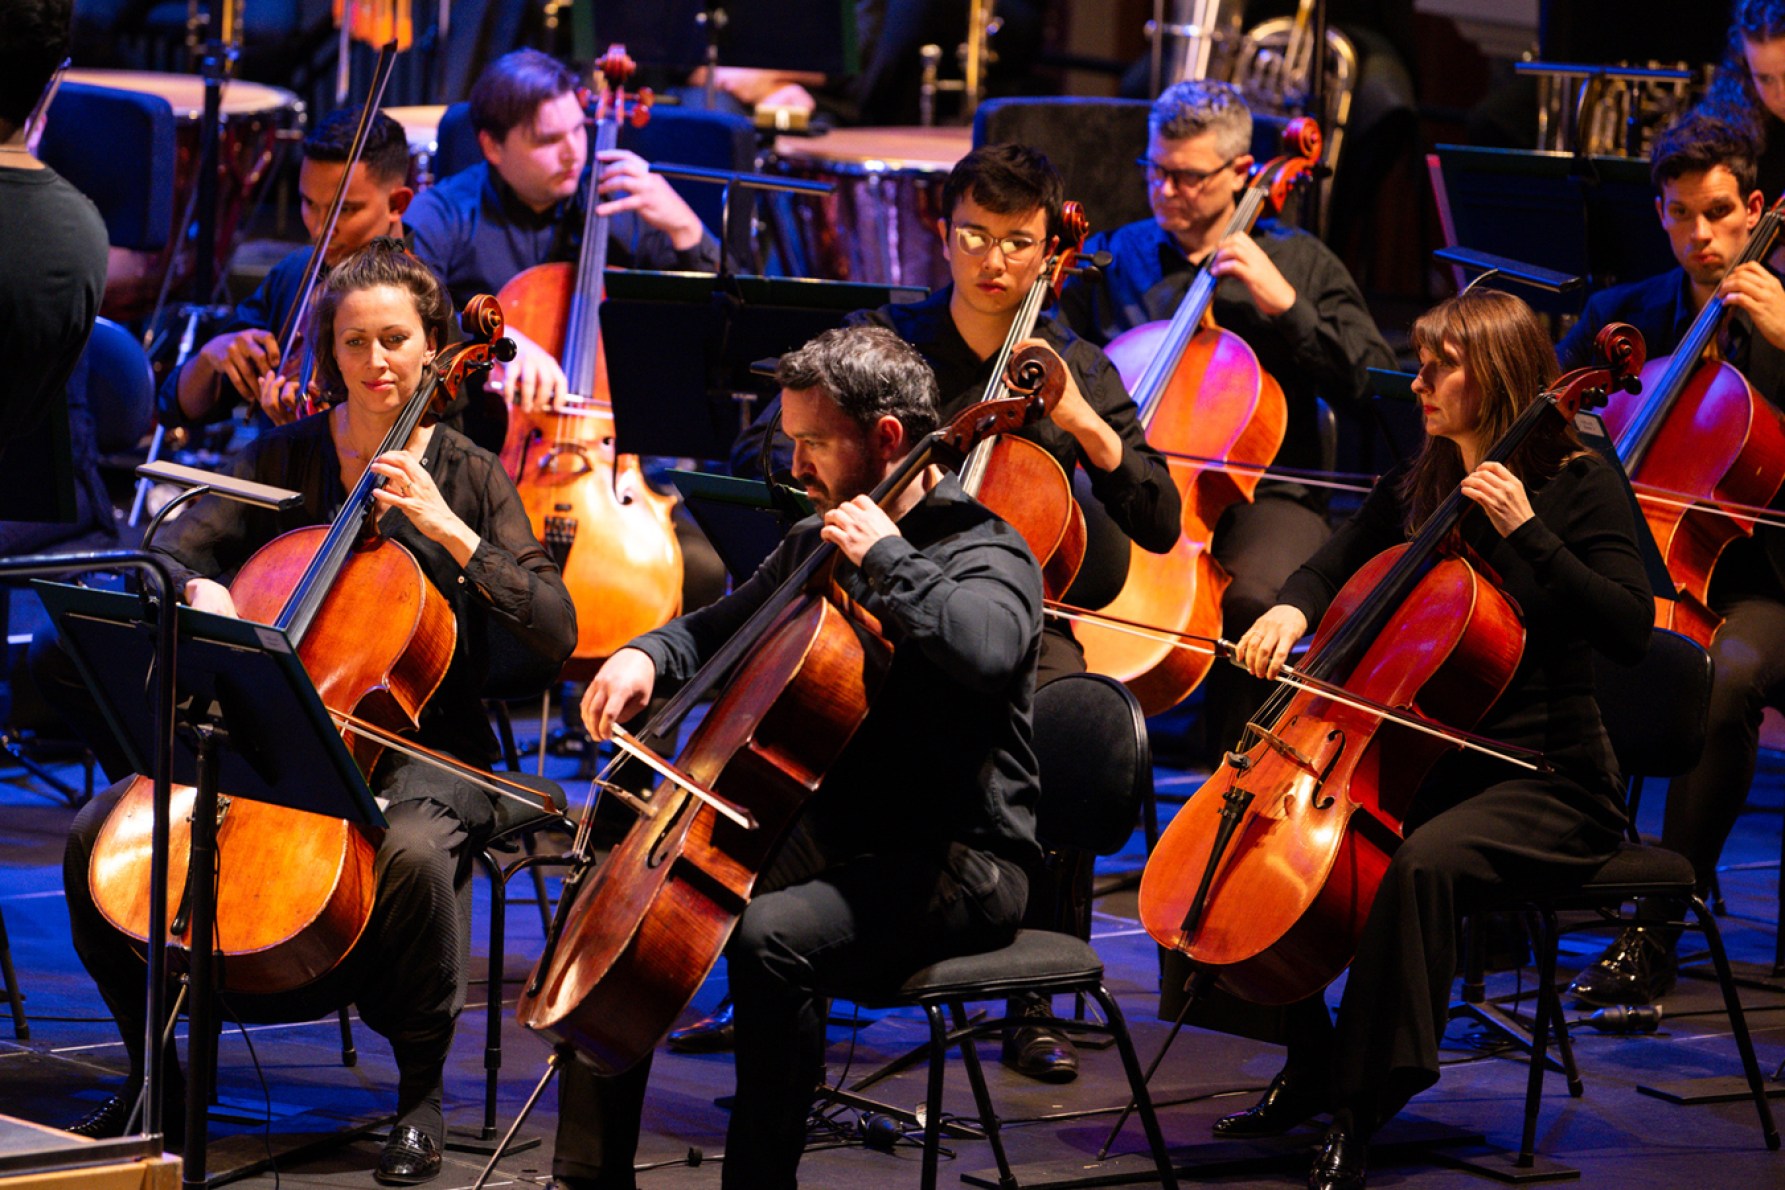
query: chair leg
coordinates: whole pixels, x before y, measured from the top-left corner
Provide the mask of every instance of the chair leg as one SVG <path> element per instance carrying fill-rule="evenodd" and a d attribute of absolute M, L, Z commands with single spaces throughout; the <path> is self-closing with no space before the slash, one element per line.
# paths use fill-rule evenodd
<path fill-rule="evenodd" d="M 1542 936 L 1534 940 L 1538 967 L 1539 998 L 1533 1033 L 1520 1149 L 1516 1161 L 1518 1168 L 1530 1168 L 1534 1163 L 1535 1136 L 1542 1091 L 1542 1085 L 1551 1019 L 1560 1020 L 1559 998 L 1555 990 L 1556 935 L 1554 913 L 1546 906 L 1539 911 L 1543 919 Z"/>
<path fill-rule="evenodd" d="M 1544 946 L 1550 956 L 1550 979 L 1549 990 L 1553 1004 L 1550 1019 L 1568 1090 L 1572 1098 L 1581 1098 L 1584 1094 L 1584 1085 L 1575 1058 L 1567 1020 L 1554 990 L 1555 962 L 1559 947 L 1559 930 L 1553 910 L 1538 910 L 1526 914 L 1526 925 L 1535 946 Z"/>
<path fill-rule="evenodd" d="M 947 1033 L 939 1006 L 933 1003 L 926 1003 L 924 1007 L 930 1028 L 930 1049 L 926 1099 L 921 1182 L 922 1190 L 936 1190 L 938 1173 L 941 1126 L 943 1081 L 947 1050 Z"/>
<path fill-rule="evenodd" d="M 480 1139 L 489 1140 L 496 1136 L 498 1085 L 502 1059 L 501 1044 L 501 1018 L 504 982 L 506 893 L 502 870 L 494 855 L 486 850 L 479 853 L 478 861 L 489 877 L 490 893 L 490 923 L 488 940 L 486 1026 L 484 1061 L 486 1080 L 483 1121 L 480 1131 Z"/>
<path fill-rule="evenodd" d="M 29 1039 L 29 1027 L 23 1008 L 23 997 L 14 967 L 4 923 L 4 916 L 0 913 L 0 979 L 4 984 L 4 990 L 10 1006 L 16 1039 L 23 1041 Z"/>
<path fill-rule="evenodd" d="M 355 1067 L 357 1063 L 357 1051 L 353 1038 L 351 1022 L 347 1009 L 344 1007 L 338 1010 L 338 1019 L 341 1038 L 341 1060 L 344 1067 Z"/>
<path fill-rule="evenodd" d="M 968 1020 L 962 1004 L 957 1001 L 948 1004 L 956 1033 L 959 1038 L 959 1048 L 974 1097 L 982 1128 L 991 1145 L 1000 1176 L 1000 1186 L 1015 1186 L 1016 1182 L 1010 1168 L 996 1112 L 992 1103 L 974 1040 L 974 1030 L 968 1027 Z"/>
<path fill-rule="evenodd" d="M 542 929 L 542 938 L 550 937 L 552 925 L 552 908 L 544 871 L 540 865 L 530 865 L 529 869 L 535 892 L 535 897 L 540 917 Z M 537 857 L 537 851 L 534 834 L 528 833 L 523 840 L 524 849 L 529 857 Z"/>
<path fill-rule="evenodd" d="M 1103 1010 L 1107 1024 L 1121 1057 L 1135 1106 L 1140 1117 L 1150 1145 L 1163 1190 L 1177 1190 L 1178 1185 L 1174 1168 L 1150 1098 L 1147 1083 L 1123 1017 L 1115 1000 L 1102 985 L 1088 989 Z"/>
<path fill-rule="evenodd" d="M 1781 1138 L 1773 1118 L 1743 1009 L 1737 994 L 1719 927 L 1702 899 L 1694 896 L 1690 905 L 1705 936 L 1718 976 L 1731 1026 L 1743 1064 L 1745 1075 L 1759 1115 L 1766 1146 L 1775 1151 L 1780 1148 Z"/>

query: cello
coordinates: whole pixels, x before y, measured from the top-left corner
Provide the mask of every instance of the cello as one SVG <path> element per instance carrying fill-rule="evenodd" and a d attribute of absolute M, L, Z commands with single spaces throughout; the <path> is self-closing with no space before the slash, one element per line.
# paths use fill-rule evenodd
<path fill-rule="evenodd" d="M 1642 370 L 1642 394 L 1612 400 L 1603 417 L 1622 463 L 1637 491 L 1642 514 L 1661 550 L 1674 586 L 1673 598 L 1657 597 L 1657 626 L 1675 630 L 1708 647 L 1723 619 L 1708 604 L 1712 572 L 1725 547 L 1754 531 L 1751 520 L 1725 514 L 1718 506 L 1770 506 L 1785 483 L 1785 415 L 1752 387 L 1741 373 L 1710 352 L 1727 308 L 1722 295 L 1716 293 L 1697 314 L 1673 355 L 1651 361 Z M 1785 226 L 1784 197 L 1764 213 L 1732 267 L 1767 259 Z M 1644 498 L 1648 492 L 1665 493 L 1666 500 Z"/>
<path fill-rule="evenodd" d="M 352 736 L 348 746 L 364 772 L 369 773 L 385 746 L 375 734 L 416 728 L 423 707 L 445 676 L 456 645 L 457 625 L 450 605 L 406 548 L 377 534 L 374 493 L 386 480 L 368 467 L 330 525 L 293 529 L 259 549 L 239 570 L 229 590 L 242 619 L 275 625 L 286 633 L 324 702 Z M 369 922 L 375 891 L 373 838 L 349 822 L 237 797 L 222 797 L 218 810 L 215 946 L 221 990 L 273 994 L 305 986 L 336 967 Z M 146 945 L 154 781 L 138 775 L 127 787 L 96 837 L 88 879 L 96 906 L 113 927 Z M 514 347 L 501 337 L 501 312 L 487 296 L 469 305 L 462 323 L 473 339 L 441 350 L 383 442 L 379 454 L 403 447 L 421 421 L 471 373 Z M 171 903 L 183 904 L 170 918 L 167 942 L 188 950 L 194 945 L 180 890 L 187 889 L 194 787 L 176 785 L 172 794 L 167 872 Z"/>
<path fill-rule="evenodd" d="M 1087 531 L 1084 513 L 1075 500 L 1070 477 L 1050 453 L 1031 440 L 1012 434 L 983 440 L 967 458 L 960 470 L 961 487 L 1018 530 L 1042 566 L 1044 590 L 1049 598 L 1060 598 L 1072 584 L 1086 555 Z M 998 399 L 1008 384 L 1013 358 L 1023 340 L 1032 337 L 1042 309 L 1068 277 L 1090 227 L 1080 204 L 1066 201 L 1061 216 L 1063 235 L 1059 251 L 1046 263 L 1021 304 L 994 361 L 991 378 L 979 404 Z"/>
<path fill-rule="evenodd" d="M 1251 747 L 1233 752 L 1163 832 L 1141 875 L 1139 915 L 1150 936 L 1212 972 L 1225 990 L 1257 1004 L 1290 1004 L 1320 990 L 1347 967 L 1417 790 L 1433 763 L 1490 709 L 1516 672 L 1524 644 L 1523 622 L 1509 599 L 1452 548 L 1458 523 L 1470 501 L 1452 490 L 1411 540 L 1368 561 L 1335 596 L 1295 677 L 1312 680 L 1315 688 L 1274 694 L 1249 727 Z M 1541 422 L 1602 403 L 1610 387 L 1630 384 L 1642 362 L 1642 338 L 1630 327 L 1612 323 L 1597 340 L 1611 366 L 1570 371 L 1528 405 L 1483 460 L 1504 462 Z M 1411 731 L 1377 708 L 1414 708 L 1421 730 Z"/>
<path fill-rule="evenodd" d="M 1288 412 L 1282 389 L 1241 338 L 1214 325 L 1208 318 L 1219 279 L 1205 269 L 1198 272 L 1170 320 L 1147 323 L 1120 334 L 1106 350 L 1139 407 L 1139 421 L 1150 443 L 1165 454 L 1183 503 L 1182 534 L 1170 552 L 1157 555 L 1132 544 L 1128 575 L 1120 595 L 1104 609 L 1113 616 L 1205 637 L 1216 636 L 1222 624 L 1221 598 L 1232 579 L 1209 551 L 1214 528 L 1231 503 L 1253 500 L 1263 466 L 1275 458 L 1286 432 Z M 1090 624 L 1077 632 L 1089 669 L 1124 681 L 1149 716 L 1170 709 L 1197 687 L 1214 659 L 1175 648 L 1163 642 Z M 1221 238 L 1249 232 L 1265 210 L 1280 210 L 1294 188 L 1311 177 L 1322 148 L 1318 123 L 1305 117 L 1291 121 L 1284 131 L 1283 154 L 1256 170 Z M 1233 469 L 1172 455 L 1240 463 Z"/>
<path fill-rule="evenodd" d="M 596 214 L 602 201 L 595 190 L 600 163 L 592 167 L 578 262 L 550 263 L 527 268 L 504 285 L 496 297 L 512 325 L 562 361 L 571 394 L 551 410 L 511 411 L 500 459 L 515 482 L 535 533 L 560 566 L 577 611 L 578 641 L 571 663 L 586 669 L 636 636 L 663 625 L 681 609 L 682 559 L 673 524 L 674 498 L 657 493 L 647 481 L 637 455 L 614 455 L 615 432 L 600 331 L 600 290 L 608 258 L 609 217 Z M 597 65 L 608 85 L 597 103 L 595 153 L 614 149 L 622 121 L 641 126 L 649 118 L 650 91 L 629 97 L 624 86 L 636 67 L 621 46 L 612 46 Z"/>
<path fill-rule="evenodd" d="M 827 541 L 815 548 L 651 721 L 645 736 L 669 738 L 701 697 L 717 694 L 713 705 L 672 764 L 651 763 L 667 779 L 646 799 L 610 789 L 640 816 L 599 868 L 587 852 L 594 804 L 584 814 L 552 930 L 516 1007 L 521 1025 L 580 1050 L 601 1074 L 616 1075 L 638 1063 L 668 1031 L 714 965 L 779 841 L 860 725 L 891 662 L 891 646 L 871 616 L 844 595 L 831 577 L 839 551 Z M 971 406 L 919 442 L 870 495 L 884 507 L 935 461 L 957 463 L 984 437 L 1015 429 L 1047 413 L 1064 387 L 1064 369 L 1047 350 L 1030 346 L 1013 357 L 1010 395 Z"/>

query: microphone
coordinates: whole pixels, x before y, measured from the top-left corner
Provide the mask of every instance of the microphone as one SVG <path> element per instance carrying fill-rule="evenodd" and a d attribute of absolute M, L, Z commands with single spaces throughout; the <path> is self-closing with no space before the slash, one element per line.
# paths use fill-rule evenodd
<path fill-rule="evenodd" d="M 1610 1006 L 1596 1010 L 1588 1016 L 1571 1022 L 1575 1025 L 1584 1025 L 1606 1034 L 1650 1034 L 1657 1031 L 1663 1016 L 1662 1005 L 1655 1004 L 1635 1006 Z"/>

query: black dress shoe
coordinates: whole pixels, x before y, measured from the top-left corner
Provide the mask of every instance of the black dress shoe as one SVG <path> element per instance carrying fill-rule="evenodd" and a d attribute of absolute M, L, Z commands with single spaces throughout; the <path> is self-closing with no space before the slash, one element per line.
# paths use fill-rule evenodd
<path fill-rule="evenodd" d="M 1275 1076 L 1259 1101 L 1247 1109 L 1221 1117 L 1214 1124 L 1212 1130 L 1216 1136 L 1228 1139 L 1246 1139 L 1281 1135 L 1321 1112 L 1323 1108 L 1320 1094 L 1284 1071 Z"/>
<path fill-rule="evenodd" d="M 133 1104 L 120 1094 L 113 1094 L 97 1107 L 63 1130 L 92 1139 L 105 1139 L 121 1137 L 124 1133 Z"/>
<path fill-rule="evenodd" d="M 402 1125 L 394 1127 L 384 1146 L 374 1176 L 379 1183 L 389 1185 L 415 1185 L 431 1180 L 441 1172 L 442 1155 L 439 1145 L 429 1134 L 414 1126 Z"/>
<path fill-rule="evenodd" d="M 1673 989 L 1677 975 L 1677 962 L 1673 950 L 1660 931 L 1643 927 L 1630 927 L 1623 931 L 1593 964 L 1581 971 L 1568 990 L 1580 1000 L 1595 1007 L 1649 1005 Z"/>
<path fill-rule="evenodd" d="M 708 1016 L 684 1028 L 669 1032 L 666 1043 L 671 1051 L 681 1053 L 705 1053 L 728 1052 L 734 1048 L 735 1033 L 731 1000 L 726 999 Z"/>
<path fill-rule="evenodd" d="M 1043 1022 L 1015 1028 L 1005 1036 L 1000 1056 L 1002 1064 L 1031 1079 L 1050 1084 L 1061 1084 L 1073 1081 L 1078 1074 L 1078 1054 L 1070 1039 L 1061 1031 Z M 1044 999 L 1034 999 L 1010 1003 L 1010 1016 L 1044 1018 L 1051 1017 L 1051 1007 Z"/>
<path fill-rule="evenodd" d="M 1366 1142 L 1337 1127 L 1328 1129 L 1308 1175 L 1308 1190 L 1364 1190 L 1366 1183 L 1368 1146 Z"/>

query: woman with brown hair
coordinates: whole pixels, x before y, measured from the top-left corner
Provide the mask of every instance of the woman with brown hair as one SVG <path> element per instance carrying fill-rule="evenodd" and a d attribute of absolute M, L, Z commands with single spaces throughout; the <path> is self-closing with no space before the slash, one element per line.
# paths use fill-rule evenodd
<path fill-rule="evenodd" d="M 1238 1138 L 1280 1133 L 1325 1110 L 1333 1119 L 1307 1183 L 1319 1189 L 1364 1186 L 1368 1136 L 1438 1077 L 1438 1052 L 1457 954 L 1456 917 L 1480 905 L 1566 887 L 1587 877 L 1615 850 L 1624 822 L 1615 764 L 1593 695 L 1592 649 L 1629 662 L 1645 650 L 1653 620 L 1653 598 L 1637 551 L 1628 499 L 1612 466 L 1584 448 L 1570 425 L 1551 418 L 1504 463 L 1482 461 L 1489 449 L 1557 372 L 1548 338 L 1526 304 L 1503 293 L 1479 289 L 1446 301 L 1422 317 L 1412 331 L 1421 366 L 1414 385 L 1428 439 L 1412 463 L 1380 480 L 1357 514 L 1285 584 L 1277 603 L 1237 643 L 1238 660 L 1257 677 L 1275 677 L 1293 644 L 1318 623 L 1344 582 L 1381 551 L 1406 541 L 1454 488 L 1478 506 L 1461 519 L 1458 545 L 1519 607 L 1526 631 L 1525 652 L 1506 690 L 1475 730 L 1491 738 L 1544 754 L 1554 770 L 1530 775 L 1491 758 L 1453 751 L 1438 763 L 1413 799 L 1404 841 L 1395 853 L 1363 929 L 1334 1024 L 1321 995 L 1291 1006 L 1287 1062 L 1258 1105 L 1217 1121 L 1216 1134 Z"/>

